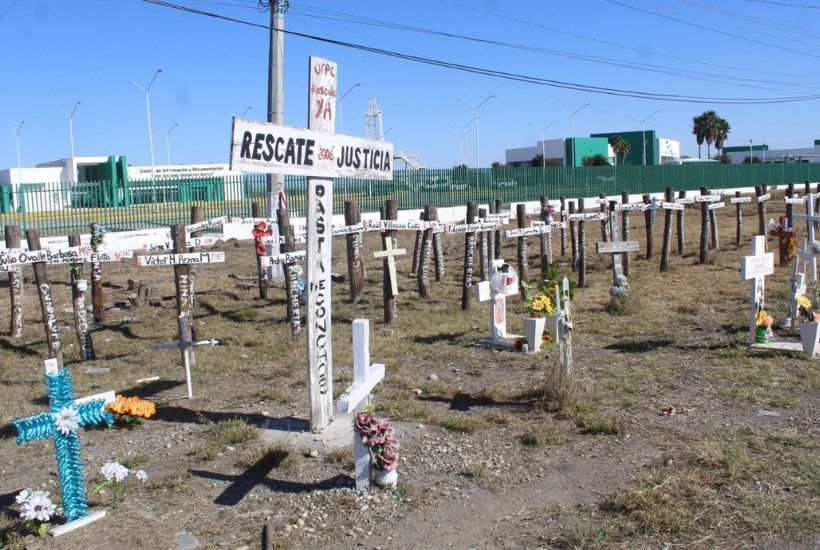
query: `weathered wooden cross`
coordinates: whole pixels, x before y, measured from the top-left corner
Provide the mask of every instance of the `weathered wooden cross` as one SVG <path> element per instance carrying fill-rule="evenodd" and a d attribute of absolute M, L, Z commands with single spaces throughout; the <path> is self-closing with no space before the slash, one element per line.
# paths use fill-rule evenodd
<path fill-rule="evenodd" d="M 190 348 L 207 345 L 217 345 L 221 342 L 215 339 L 205 340 L 192 340 L 187 329 L 189 325 L 187 321 L 188 312 L 183 312 L 178 317 L 178 329 L 180 337 L 180 341 L 174 343 L 154 345 L 154 349 L 180 349 L 182 353 L 183 367 L 185 372 L 187 396 L 189 399 L 193 399 L 192 378 L 192 359 L 193 353 Z"/>
<path fill-rule="evenodd" d="M 796 235 L 792 228 L 788 227 L 786 222 L 787 218 L 781 215 L 776 228 L 770 227 L 768 235 L 778 238 L 778 248 L 779 266 L 785 265 L 794 259 L 793 255 L 789 251 Z"/>
<path fill-rule="evenodd" d="M 479 341 L 479 344 L 507 349 L 512 348 L 515 340 L 520 336 L 507 334 L 506 327 L 506 296 L 515 296 L 518 292 L 518 279 L 510 265 L 499 259 L 491 261 L 489 279 L 476 284 L 476 297 L 479 302 L 489 301 L 490 323 L 490 337 Z"/>
<path fill-rule="evenodd" d="M 564 380 L 568 380 L 571 375 L 573 365 L 572 342 L 572 336 L 573 322 L 570 307 L 569 282 L 567 278 L 564 277 L 561 289 L 556 282 L 555 288 L 557 321 L 558 322 L 557 337 L 559 349 L 557 360 L 560 373 Z"/>
<path fill-rule="evenodd" d="M 791 284 L 787 317 L 791 320 L 793 326 L 798 319 L 799 309 L 796 299 L 805 294 L 807 288 L 806 281 L 806 266 L 809 261 L 816 264 L 815 256 L 809 253 L 809 249 L 808 240 L 804 237 L 802 250 L 798 250 L 795 254 Z"/>
<path fill-rule="evenodd" d="M 619 235 L 619 225 L 616 212 L 619 205 L 613 201 L 610 205 L 609 229 L 610 241 L 606 242 L 598 242 L 596 248 L 597 253 L 602 254 L 612 254 L 612 266 L 613 286 L 617 286 L 619 277 L 627 278 L 623 269 L 622 256 L 630 252 L 636 252 L 640 249 L 638 241 L 621 241 Z"/>
<path fill-rule="evenodd" d="M 384 258 L 383 262 L 384 268 L 387 272 L 389 276 L 391 293 L 394 298 L 398 295 L 398 286 L 396 274 L 396 267 L 395 260 L 396 256 L 405 255 L 407 251 L 403 248 L 393 249 L 393 238 L 386 238 L 384 241 L 384 251 L 375 251 L 372 255 L 376 258 Z"/>
<path fill-rule="evenodd" d="M 817 281 L 817 265 L 816 258 L 819 254 L 814 250 L 815 234 L 815 222 L 820 222 L 820 216 L 814 214 L 814 195 L 808 194 L 806 197 L 806 204 L 807 214 L 794 214 L 794 219 L 805 219 L 807 222 L 808 250 L 803 252 L 810 255 L 811 269 L 811 281 Z M 802 259 L 807 260 L 807 257 L 801 256 Z"/>
<path fill-rule="evenodd" d="M 333 415 L 332 328 L 331 293 L 331 248 L 333 201 L 333 178 L 352 178 L 390 180 L 393 176 L 393 145 L 382 141 L 374 142 L 349 136 L 334 135 L 338 70 L 335 62 L 312 56 L 309 61 L 309 129 L 294 128 L 235 117 L 232 122 L 231 169 L 276 174 L 307 176 L 307 244 L 306 248 L 307 278 L 307 346 L 310 404 L 310 430 L 319 433 L 331 422 Z"/>
<path fill-rule="evenodd" d="M 370 394 L 375 386 L 385 378 L 385 364 L 370 364 L 369 335 L 369 319 L 355 319 L 352 327 L 353 341 L 353 382 L 337 400 L 337 412 L 341 414 L 348 414 L 353 413 L 355 421 L 355 415 L 363 410 L 370 401 Z M 354 427 L 353 434 L 355 453 L 355 480 L 357 491 L 369 487 L 371 461 L 369 449 L 362 443 L 362 439 Z"/>
<path fill-rule="evenodd" d="M 70 370 L 59 367 L 58 359 L 50 359 L 45 361 L 45 376 L 49 401 L 49 412 L 13 421 L 18 434 L 17 445 L 29 442 L 49 438 L 53 439 L 61 488 L 63 511 L 68 523 L 51 531 L 52 535 L 57 536 L 104 517 L 106 511 L 98 511 L 89 515 L 84 479 L 80 457 L 80 444 L 77 432 L 79 427 L 113 423 L 113 416 L 103 408 L 106 404 L 114 401 L 114 392 L 109 392 L 75 400 L 73 396 L 73 388 Z"/>
<path fill-rule="evenodd" d="M 751 293 L 749 313 L 749 345 L 754 346 L 756 335 L 756 320 L 758 312 L 765 308 L 765 276 L 774 274 L 774 254 L 765 252 L 766 237 L 762 235 L 752 236 L 752 255 L 743 257 L 741 265 L 741 275 L 744 280 L 751 280 Z"/>

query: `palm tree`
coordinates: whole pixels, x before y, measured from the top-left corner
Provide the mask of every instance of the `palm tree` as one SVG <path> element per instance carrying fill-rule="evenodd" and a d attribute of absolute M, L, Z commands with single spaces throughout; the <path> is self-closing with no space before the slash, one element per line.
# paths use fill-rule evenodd
<path fill-rule="evenodd" d="M 626 156 L 630 151 L 630 143 L 617 133 L 609 138 L 608 144 L 612 147 L 615 154 L 616 165 L 619 155 L 621 158 L 622 162 L 624 161 Z"/>
<path fill-rule="evenodd" d="M 701 147 L 704 141 L 705 135 L 705 122 L 704 115 L 693 116 L 693 131 L 692 133 L 696 136 L 696 140 L 698 145 L 698 158 L 701 159 Z"/>
<path fill-rule="evenodd" d="M 715 146 L 718 152 L 717 157 L 721 158 L 720 150 L 722 149 L 731 129 L 730 124 L 723 118 L 718 116 L 715 131 Z"/>

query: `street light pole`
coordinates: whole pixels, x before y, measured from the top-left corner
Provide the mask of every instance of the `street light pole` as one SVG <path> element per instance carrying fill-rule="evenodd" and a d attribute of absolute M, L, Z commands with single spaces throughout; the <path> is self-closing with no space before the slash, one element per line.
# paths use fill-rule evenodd
<path fill-rule="evenodd" d="M 459 100 L 471 107 L 473 107 L 475 111 L 475 118 L 473 119 L 476 123 L 476 167 L 480 169 L 480 141 L 479 143 L 480 135 L 479 126 L 480 118 L 480 114 L 479 110 L 481 106 L 495 96 L 493 93 L 476 106 L 467 101 L 461 98 Z"/>
<path fill-rule="evenodd" d="M 16 130 L 11 126 L 11 131 L 15 134 L 16 140 L 17 164 L 17 168 L 18 170 L 17 175 L 19 181 L 21 178 L 21 163 L 20 140 L 19 136 L 22 128 L 26 121 L 21 121 Z M 17 182 L 20 183 L 20 181 Z"/>
<path fill-rule="evenodd" d="M 545 130 L 558 122 L 554 121 L 549 124 L 542 128 L 541 127 L 542 155 L 542 176 L 544 171 L 546 158 L 545 155 Z"/>
<path fill-rule="evenodd" d="M 660 112 L 660 110 L 657 110 L 645 118 L 641 121 L 643 126 L 642 127 L 642 165 L 646 166 L 646 148 L 645 129 L 645 125 L 646 121 L 656 114 Z"/>
<path fill-rule="evenodd" d="M 170 156 L 170 141 L 169 137 L 172 131 L 180 124 L 174 123 L 172 127 L 166 132 L 162 129 L 158 127 L 158 130 L 165 134 L 166 140 L 166 144 L 167 164 L 170 168 L 171 163 Z"/>
<path fill-rule="evenodd" d="M 74 107 L 70 113 L 63 108 L 59 109 L 68 117 L 70 136 L 70 147 L 71 157 L 74 158 L 75 154 L 74 142 L 73 129 L 73 116 L 77 108 L 83 101 L 77 101 Z"/>
<path fill-rule="evenodd" d="M 152 78 L 147 88 L 142 86 L 135 81 L 130 81 L 130 83 L 139 89 L 144 92 L 146 100 L 147 123 L 149 142 L 149 149 L 152 173 L 153 201 L 156 209 L 156 199 L 155 172 L 153 141 L 151 121 L 150 102 L 150 91 L 156 78 L 164 69 L 158 69 Z"/>
<path fill-rule="evenodd" d="M 750 154 L 749 161 L 750 165 L 753 164 L 753 140 L 750 139 Z"/>
<path fill-rule="evenodd" d="M 590 105 L 590 103 L 586 103 L 570 114 L 571 124 L 572 151 L 572 166 L 574 167 L 576 164 L 576 149 L 575 147 L 576 143 L 574 125 L 574 118 L 576 114 L 586 107 Z"/>
<path fill-rule="evenodd" d="M 343 105 L 343 101 L 348 94 L 362 83 L 357 83 L 352 86 L 342 95 L 338 101 L 339 105 L 339 112 L 340 130 L 340 134 L 344 134 L 343 121 L 343 111 L 342 107 Z"/>

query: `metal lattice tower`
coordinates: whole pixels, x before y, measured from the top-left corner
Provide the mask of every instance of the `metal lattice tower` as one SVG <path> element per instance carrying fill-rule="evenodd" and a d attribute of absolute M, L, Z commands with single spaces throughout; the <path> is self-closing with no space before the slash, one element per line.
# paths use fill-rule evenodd
<path fill-rule="evenodd" d="M 368 107 L 365 124 L 365 138 L 372 141 L 384 141 L 384 133 L 382 117 L 382 112 L 378 107 L 376 97 L 370 97 L 368 100 Z"/>

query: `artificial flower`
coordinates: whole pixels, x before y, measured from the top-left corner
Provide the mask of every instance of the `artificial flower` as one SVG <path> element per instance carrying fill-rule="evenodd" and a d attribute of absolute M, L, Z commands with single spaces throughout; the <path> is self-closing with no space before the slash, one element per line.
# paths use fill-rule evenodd
<path fill-rule="evenodd" d="M 757 327 L 764 326 L 768 326 L 766 325 L 765 324 L 765 318 L 770 317 L 767 311 L 763 309 L 759 309 L 757 313 L 755 322 Z"/>
<path fill-rule="evenodd" d="M 125 397 L 117 394 L 115 403 L 110 403 L 106 405 L 106 409 L 116 414 L 127 415 L 138 417 L 149 418 L 156 413 L 156 408 L 154 403 L 150 401 L 141 399 L 138 397 Z"/>
<path fill-rule="evenodd" d="M 15 500 L 17 504 L 22 504 L 26 501 L 27 501 L 30 496 L 32 492 L 32 490 L 28 488 L 23 490 L 17 495 Z"/>
<path fill-rule="evenodd" d="M 64 435 L 68 435 L 72 432 L 78 430 L 80 419 L 75 409 L 68 407 L 63 407 L 56 413 L 54 413 L 55 423 L 56 430 Z"/>
<path fill-rule="evenodd" d="M 799 307 L 803 308 L 807 311 L 811 309 L 812 305 L 811 301 L 808 297 L 804 295 L 799 295 L 801 296 L 796 297 L 796 301 Z"/>
<path fill-rule="evenodd" d="M 40 491 L 32 491 L 28 498 L 23 504 L 21 512 L 21 517 L 28 521 L 38 521 L 45 522 L 49 521 L 56 511 L 56 506 L 51 502 L 48 492 Z"/>
<path fill-rule="evenodd" d="M 118 483 L 123 481 L 127 476 L 129 472 L 128 468 L 116 462 L 106 462 L 101 469 L 101 472 L 107 481 L 117 480 Z"/>
<path fill-rule="evenodd" d="M 147 481 L 148 477 L 147 473 L 146 471 L 141 469 L 136 472 L 135 475 L 136 478 L 143 483 Z"/>

